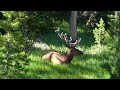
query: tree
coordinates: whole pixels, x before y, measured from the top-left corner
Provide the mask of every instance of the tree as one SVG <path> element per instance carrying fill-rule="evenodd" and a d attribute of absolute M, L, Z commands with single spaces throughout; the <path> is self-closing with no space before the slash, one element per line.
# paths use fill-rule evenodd
<path fill-rule="evenodd" d="M 73 40 L 74 43 L 75 41 L 77 36 L 76 33 L 76 27 L 77 15 L 77 11 L 70 11 L 70 22 L 69 26 L 70 30 L 70 34 Z"/>

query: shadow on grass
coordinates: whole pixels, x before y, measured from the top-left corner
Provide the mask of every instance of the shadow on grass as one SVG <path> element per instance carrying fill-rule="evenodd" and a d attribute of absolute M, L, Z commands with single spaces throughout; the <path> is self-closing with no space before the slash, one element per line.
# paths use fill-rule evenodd
<path fill-rule="evenodd" d="M 119 79 L 118 75 L 115 73 L 114 74 L 112 68 L 111 70 L 111 65 L 108 63 L 104 63 L 100 66 L 109 72 L 111 77 L 110 79 Z"/>
<path fill-rule="evenodd" d="M 44 53 L 43 51 L 45 51 L 40 48 L 33 48 L 31 52 L 31 54 L 38 56 Z"/>
<path fill-rule="evenodd" d="M 86 61 L 91 59 L 94 60 L 101 61 L 102 58 L 103 60 L 103 57 L 99 55 L 95 54 L 97 55 L 88 54 L 84 54 L 79 56 L 74 56 L 75 59 L 82 61 Z"/>
<path fill-rule="evenodd" d="M 45 42 L 48 46 L 52 45 L 57 46 L 62 46 L 62 41 L 55 32 L 48 32 L 50 33 L 46 33 L 43 37 L 42 35 L 41 40 L 44 44 Z"/>
<path fill-rule="evenodd" d="M 95 44 L 94 36 L 91 34 L 86 33 L 82 33 L 78 32 L 78 37 L 82 37 L 81 38 L 80 46 L 86 47 L 84 48 L 90 47 Z"/>

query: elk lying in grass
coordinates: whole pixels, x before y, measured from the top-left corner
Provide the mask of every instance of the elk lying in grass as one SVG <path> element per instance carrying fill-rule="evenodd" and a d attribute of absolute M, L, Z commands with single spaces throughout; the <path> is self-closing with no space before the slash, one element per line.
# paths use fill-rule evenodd
<path fill-rule="evenodd" d="M 80 43 L 81 38 L 77 40 L 73 43 L 72 44 L 72 39 L 70 36 L 70 41 L 68 38 L 66 32 L 64 35 L 63 32 L 61 34 L 59 30 L 54 31 L 58 34 L 61 39 L 65 41 L 65 45 L 68 49 L 66 53 L 64 54 L 59 54 L 59 53 L 54 51 L 50 51 L 44 54 L 42 58 L 42 59 L 49 60 L 54 64 L 63 64 L 70 63 L 73 58 L 74 55 L 80 55 L 84 53 L 75 48 L 76 45 Z"/>

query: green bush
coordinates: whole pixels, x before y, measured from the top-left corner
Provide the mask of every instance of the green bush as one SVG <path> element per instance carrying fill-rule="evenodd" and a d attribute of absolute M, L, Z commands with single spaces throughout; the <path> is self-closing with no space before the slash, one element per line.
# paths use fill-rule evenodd
<path fill-rule="evenodd" d="M 31 45 L 29 44 L 32 42 L 26 42 L 29 40 L 25 35 L 23 32 L 24 31 L 22 27 L 20 26 L 22 26 L 22 22 L 24 22 L 29 17 L 27 17 L 25 12 L 11 11 L 2 11 L 3 15 L 7 18 L 6 20 L 2 20 L 0 23 L 0 27 L 1 27 L 7 31 L 7 34 L 5 35 L 0 35 L 0 55 L 1 53 L 0 58 L 0 73 L 1 77 L 0 78 L 6 79 L 17 78 L 25 78 L 25 74 L 27 73 L 27 69 L 25 69 L 26 65 L 28 65 L 30 60 L 28 57 L 29 54 L 26 49 L 26 48 Z"/>
<path fill-rule="evenodd" d="M 99 23 L 96 24 L 97 26 L 98 27 L 94 29 L 93 32 L 95 40 L 96 45 L 99 49 L 101 54 L 101 52 L 102 48 L 103 50 L 103 45 L 107 44 L 106 43 L 106 41 L 109 36 L 109 35 L 105 28 L 105 24 L 103 19 L 101 18 L 99 22 Z"/>
<path fill-rule="evenodd" d="M 108 15 L 108 16 L 110 19 L 109 23 L 110 27 L 110 28 L 106 30 L 105 28 L 105 24 L 102 18 L 100 20 L 99 25 L 98 23 L 96 24 L 98 28 L 95 28 L 93 31 L 95 39 L 95 42 L 98 47 L 99 45 L 100 50 L 99 48 L 100 52 L 102 51 L 104 51 L 100 54 L 104 56 L 104 59 L 109 60 L 109 62 L 111 70 L 111 78 L 120 78 L 120 67 L 119 69 L 120 65 L 120 47 L 119 49 L 120 43 L 120 35 L 119 37 L 120 32 L 119 27 L 120 29 L 120 13 L 119 11 L 115 11 L 114 14 Z M 104 48 L 107 47 L 107 49 Z"/>
<path fill-rule="evenodd" d="M 115 51 L 113 52 L 111 52 L 111 57 L 114 57 L 112 58 L 114 62 L 115 60 L 115 63 L 112 68 L 113 68 L 113 70 L 112 74 L 115 75 L 116 75 L 116 77 L 120 78 L 120 47 L 119 49 L 120 43 L 120 11 L 114 11 L 114 14 L 108 15 L 108 17 L 112 20 L 109 22 L 110 26 L 109 32 L 111 36 L 111 41 L 108 42 L 109 45 L 108 46 L 112 48 L 110 49 Z"/>

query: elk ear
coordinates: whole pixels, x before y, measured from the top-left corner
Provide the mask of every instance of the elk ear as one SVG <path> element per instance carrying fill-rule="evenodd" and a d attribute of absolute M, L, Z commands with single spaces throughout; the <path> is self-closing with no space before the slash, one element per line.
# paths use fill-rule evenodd
<path fill-rule="evenodd" d="M 66 44 L 64 45 L 68 48 L 70 48 L 70 46 Z"/>

